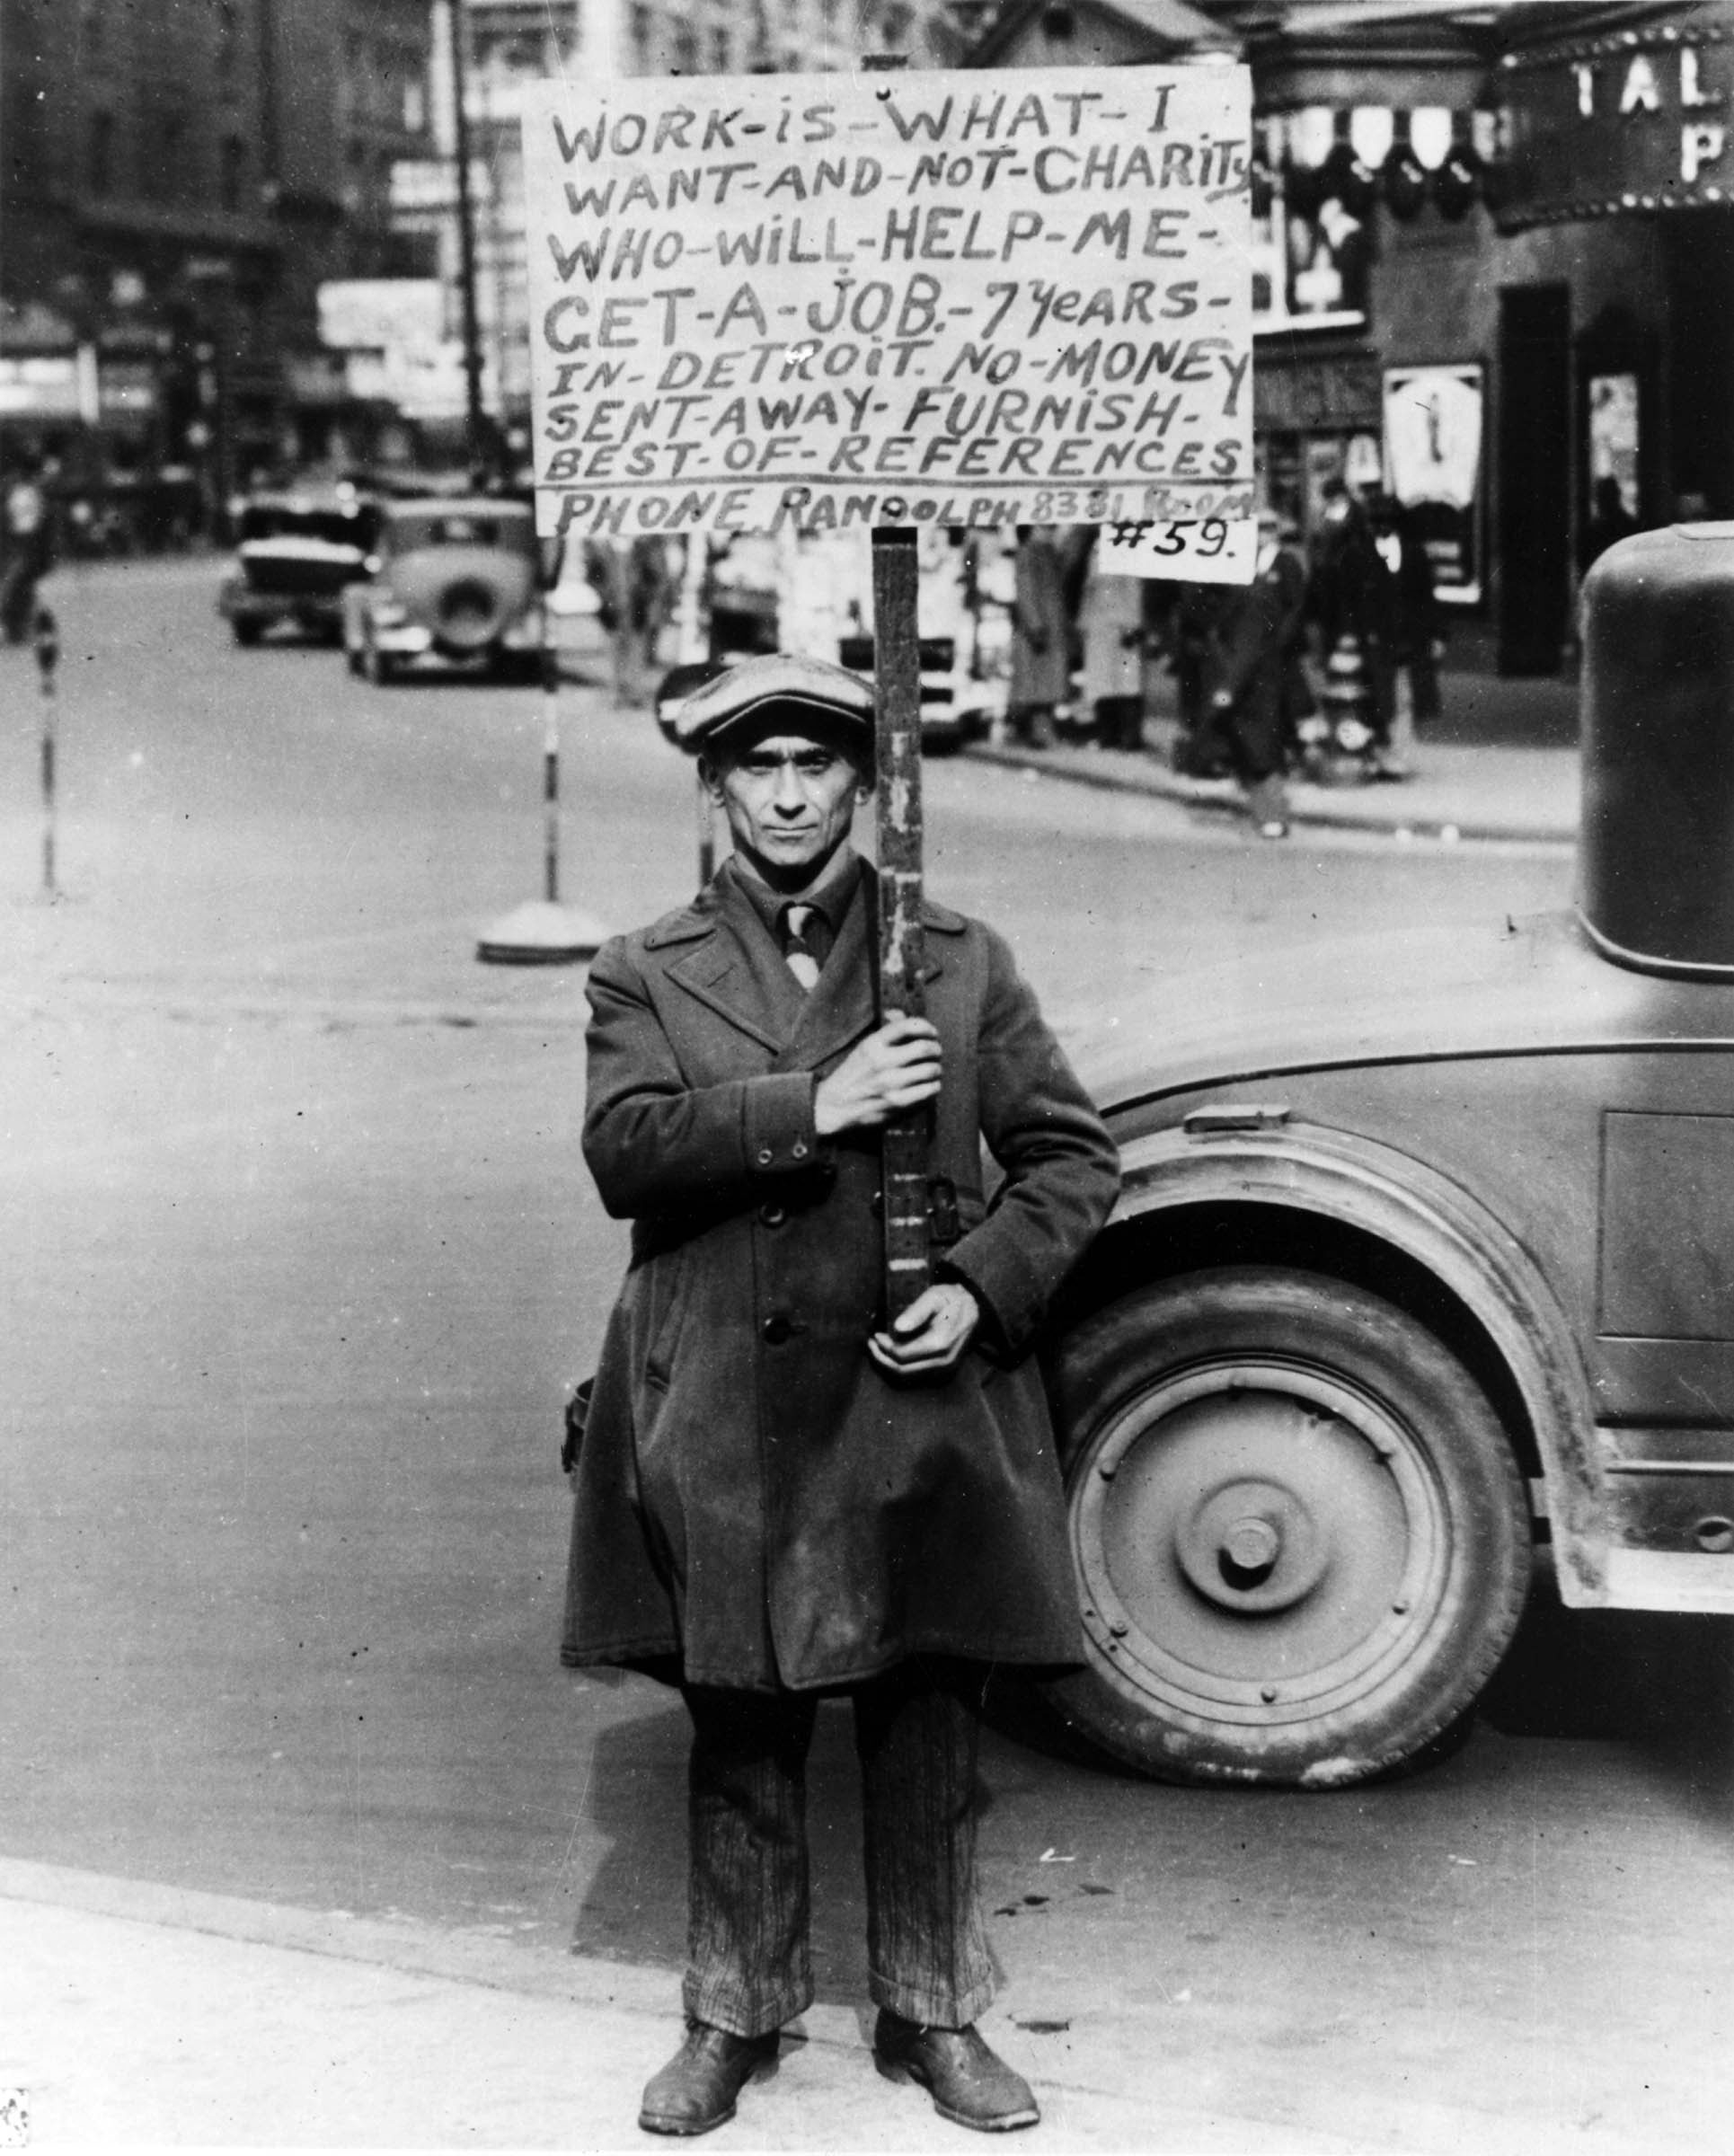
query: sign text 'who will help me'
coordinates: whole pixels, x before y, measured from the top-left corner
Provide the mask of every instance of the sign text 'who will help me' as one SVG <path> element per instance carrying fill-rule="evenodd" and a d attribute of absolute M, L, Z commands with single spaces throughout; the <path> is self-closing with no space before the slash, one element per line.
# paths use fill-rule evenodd
<path fill-rule="evenodd" d="M 525 110 L 538 517 L 547 532 L 825 529 L 928 521 L 949 525 L 1237 520 L 1251 515 L 1251 305 L 1246 240 L 1248 92 L 1242 68 L 632 80 L 589 97 L 556 84 L 537 86 Z"/>

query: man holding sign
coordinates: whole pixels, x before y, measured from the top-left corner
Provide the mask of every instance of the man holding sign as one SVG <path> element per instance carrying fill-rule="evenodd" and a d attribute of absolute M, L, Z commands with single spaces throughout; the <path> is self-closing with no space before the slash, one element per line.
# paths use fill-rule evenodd
<path fill-rule="evenodd" d="M 691 906 L 605 948 L 592 969 L 586 1156 L 609 1212 L 633 1220 L 633 1260 L 609 1328 L 573 1479 L 577 1500 L 564 1653 L 571 1663 L 625 1663 L 679 1683 L 693 1719 L 687 2038 L 647 2089 L 640 2124 L 652 2133 L 695 2134 L 731 2117 L 740 2086 L 774 2060 L 780 2028 L 810 2003 L 803 1767 L 820 1695 L 849 1692 L 862 1777 L 875 2059 L 883 2073 L 921 2082 L 948 2119 L 987 2131 L 1035 2123 L 1034 2099 L 974 2028 L 994 1990 L 974 1875 L 977 1716 L 989 1665 L 1062 1665 L 1078 1657 L 1079 1618 L 1048 1411 L 1031 1348 L 1051 1298 L 1111 1208 L 1119 1178 L 1113 1145 L 995 933 L 937 905 L 925 906 L 926 1018 L 881 1017 L 876 997 L 874 876 L 848 843 L 873 772 L 873 694 L 861 679 L 821 661 L 779 655 L 744 663 L 671 708 L 668 718 L 727 818 L 736 852 Z M 882 1127 L 919 1109 L 930 1114 L 929 1284 L 895 1321 L 883 1317 Z M 1000 1170 L 991 1197 L 982 1188 L 983 1145 Z"/>
<path fill-rule="evenodd" d="M 873 880 L 847 844 L 874 768 L 872 693 L 834 666 L 782 654 L 748 662 L 668 711 L 729 821 L 736 853 L 691 906 L 605 949 L 592 970 L 586 1154 L 609 1211 L 633 1220 L 633 1261 L 609 1328 L 579 1455 L 567 1657 L 647 1667 L 681 1684 L 694 1720 L 688 2037 L 644 2096 L 648 2131 L 693 2134 L 721 2123 L 809 1996 L 802 1768 L 821 1692 L 850 1692 L 862 1770 L 876 2058 L 960 2124 L 993 2131 L 1035 2122 L 1031 2094 L 974 2029 L 993 1987 L 974 1882 L 975 1742 L 986 1666 L 1069 1662 L 1082 1641 L 1052 1433 L 1031 1345 L 1054 1294 L 1109 1212 L 1118 1182 L 1114 1151 L 998 936 L 942 907 L 920 905 L 915 534 L 922 527 L 1103 525 L 1119 574 L 1244 581 L 1252 572 L 1250 82 L 1244 68 L 1131 68 L 620 81 L 593 93 L 554 84 L 524 101 L 539 529 L 551 538 L 873 530 L 881 726 L 883 941 L 876 968 Z M 910 1114 L 932 1118 L 926 1162 Z"/>

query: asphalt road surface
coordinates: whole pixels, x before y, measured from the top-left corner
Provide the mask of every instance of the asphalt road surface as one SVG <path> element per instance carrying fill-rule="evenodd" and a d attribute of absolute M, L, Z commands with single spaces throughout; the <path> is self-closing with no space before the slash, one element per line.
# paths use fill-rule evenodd
<path fill-rule="evenodd" d="M 583 1004 L 579 974 L 478 966 L 476 931 L 541 887 L 541 716 L 535 692 L 462 682 L 367 689 L 323 649 L 234 649 L 212 611 L 214 566 L 175 562 L 60 577 L 58 904 L 43 903 L 36 760 L 42 707 L 29 655 L 0 651 L 0 1306 L 5 1310 L 0 1855 L 325 1911 L 405 1917 L 508 1942 L 531 1963 L 575 1951 L 670 1971 L 682 1958 L 684 1717 L 649 1683 L 563 1674 L 553 1651 L 567 1505 L 555 1459 L 560 1400 L 590 1365 L 624 1253 L 579 1159 Z M 1008 2003 L 1035 2070 L 1073 2044 L 1172 2053 L 1177 2076 L 1261 2120 L 1388 2124 L 1392 2146 L 1486 2147 L 1491 2123 L 1595 2145 L 1725 2146 L 1734 1858 L 1730 1629 L 1714 1620 L 1561 1618 L 1544 1589 L 1482 1716 L 1454 1758 L 1412 1780 L 1326 1796 L 1186 1793 L 1058 1758 L 1008 1714 L 988 1745 L 985 1872 Z M 1411 930 L 1562 902 L 1570 868 L 1561 853 L 1303 837 L 1276 848 L 1172 808 L 949 761 L 928 768 L 933 888 L 1004 927 L 1064 1033 L 1110 1012 L 1130 987 L 1200 998 L 1224 960 L 1349 932 L 1395 966 Z M 648 720 L 580 685 L 566 700 L 565 894 L 621 927 L 651 917 L 693 888 L 693 782 Z M 827 1710 L 814 1767 L 821 1996 L 861 1997 L 861 1915 L 846 1719 Z"/>

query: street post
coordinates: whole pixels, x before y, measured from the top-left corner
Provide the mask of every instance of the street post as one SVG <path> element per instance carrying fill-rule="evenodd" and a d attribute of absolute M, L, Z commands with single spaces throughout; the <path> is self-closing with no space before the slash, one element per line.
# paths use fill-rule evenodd
<path fill-rule="evenodd" d="M 565 556 L 564 542 L 543 542 L 540 552 L 541 620 L 537 674 L 543 723 L 542 764 L 544 896 L 518 906 L 482 932 L 475 955 L 485 964 L 551 965 L 570 963 L 593 957 L 610 932 L 592 915 L 563 904 L 560 897 L 561 800 L 561 674 L 553 596 L 562 578 Z"/>
<path fill-rule="evenodd" d="M 43 810 L 42 894 L 50 902 L 58 897 L 56 851 L 57 829 L 57 672 L 60 651 L 57 617 L 48 606 L 39 605 L 33 619 L 33 645 L 39 671 L 42 707 L 42 726 L 40 744 L 40 779 Z"/>

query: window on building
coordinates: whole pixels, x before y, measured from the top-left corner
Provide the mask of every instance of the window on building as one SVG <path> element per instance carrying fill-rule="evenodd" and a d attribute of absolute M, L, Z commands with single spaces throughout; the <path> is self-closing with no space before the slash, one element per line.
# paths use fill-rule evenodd
<path fill-rule="evenodd" d="M 701 64 L 701 48 L 698 31 L 691 22 L 683 20 L 677 27 L 674 39 L 674 66 L 679 73 L 689 75 L 697 73 Z"/>
<path fill-rule="evenodd" d="M 428 100 L 426 80 L 420 74 L 412 72 L 405 76 L 403 85 L 403 124 L 405 131 L 411 134 L 420 134 L 425 131 L 428 122 Z"/>
<path fill-rule="evenodd" d="M 220 198 L 222 208 L 234 213 L 242 208 L 245 181 L 246 146 L 240 136 L 229 135 L 223 139 L 220 153 Z"/>
<path fill-rule="evenodd" d="M 115 181 L 114 161 L 116 124 L 112 112 L 98 111 L 91 116 L 88 146 L 88 185 L 93 195 L 104 198 L 113 192 Z"/>
<path fill-rule="evenodd" d="M 147 132 L 141 155 L 143 190 L 149 198 L 160 201 L 172 201 L 183 194 L 187 186 L 187 127 L 183 117 L 175 113 L 159 118 Z"/>
<path fill-rule="evenodd" d="M 235 0 L 217 0 L 216 70 L 219 85 L 226 90 L 232 86 L 237 69 L 239 52 L 239 17 Z"/>
<path fill-rule="evenodd" d="M 714 72 L 723 74 L 730 72 L 733 56 L 730 31 L 725 24 L 716 24 L 712 29 L 712 65 Z"/>
<path fill-rule="evenodd" d="M 650 58 L 653 27 L 651 13 L 649 7 L 634 0 L 628 15 L 630 49 L 633 57 L 640 66 L 647 66 Z"/>

